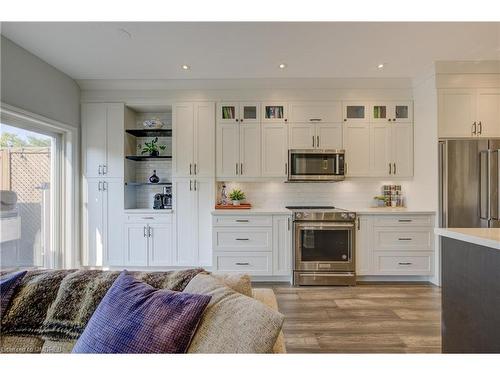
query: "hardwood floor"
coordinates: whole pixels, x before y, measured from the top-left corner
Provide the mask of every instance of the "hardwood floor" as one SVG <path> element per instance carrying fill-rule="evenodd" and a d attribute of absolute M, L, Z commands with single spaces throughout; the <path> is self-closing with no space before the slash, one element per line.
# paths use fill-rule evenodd
<path fill-rule="evenodd" d="M 279 309 L 286 317 L 283 329 L 288 353 L 441 353 L 441 328 L 440 324 L 441 304 L 440 288 L 431 285 L 397 284 L 359 285 L 355 287 L 294 287 L 283 284 L 264 284 L 274 290 L 278 301 Z M 262 283 L 255 287 L 265 287 Z"/>

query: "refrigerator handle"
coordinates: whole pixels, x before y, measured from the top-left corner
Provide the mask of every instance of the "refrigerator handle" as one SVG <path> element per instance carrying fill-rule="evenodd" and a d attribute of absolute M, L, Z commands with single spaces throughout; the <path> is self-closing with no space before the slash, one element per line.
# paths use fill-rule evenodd
<path fill-rule="evenodd" d="M 480 151 L 479 164 L 479 172 L 480 176 L 479 181 L 479 213 L 480 219 L 485 220 L 490 220 L 490 201 L 489 199 L 491 191 L 491 187 L 489 173 L 490 158 L 491 154 L 489 149 L 484 151 Z M 483 192 L 487 195 L 483 198 Z"/>
<path fill-rule="evenodd" d="M 489 213 L 490 219 L 497 221 L 500 220 L 500 150 L 492 150 L 490 154 L 490 160 L 488 172 L 489 174 L 489 196 L 490 200 L 489 205 Z M 496 201 L 492 200 L 496 198 Z M 496 176 L 493 174 L 496 173 Z"/>
<path fill-rule="evenodd" d="M 446 147 L 446 142 L 442 140 L 439 144 L 439 148 L 438 152 L 439 156 L 439 190 L 440 192 L 439 197 L 440 227 L 445 228 L 447 227 L 447 189 L 448 189 L 446 181 L 447 170 L 447 165 L 446 154 L 447 156 Z"/>

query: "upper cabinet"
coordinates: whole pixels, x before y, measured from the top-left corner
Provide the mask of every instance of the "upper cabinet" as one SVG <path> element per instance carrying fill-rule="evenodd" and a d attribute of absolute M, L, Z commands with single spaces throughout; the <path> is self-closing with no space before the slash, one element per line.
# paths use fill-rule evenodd
<path fill-rule="evenodd" d="M 365 102 L 353 102 L 347 101 L 343 103 L 343 122 L 366 122 L 370 120 L 369 109 L 369 104 Z"/>
<path fill-rule="evenodd" d="M 215 104 L 212 102 L 189 102 L 187 103 L 178 103 L 173 106 L 173 146 L 172 150 L 173 156 L 173 174 L 177 177 L 187 177 L 191 176 L 204 177 L 213 177 L 215 173 Z"/>
<path fill-rule="evenodd" d="M 438 109 L 439 137 L 445 138 L 448 137 L 500 137 L 500 89 L 440 89 L 438 97 Z"/>
<path fill-rule="evenodd" d="M 84 103 L 82 106 L 82 140 L 83 162 L 83 169 L 85 177 L 96 177 L 100 178 L 109 177 L 123 177 L 124 173 L 124 122 L 125 108 L 123 103 Z"/>
<path fill-rule="evenodd" d="M 413 120 L 412 106 L 410 102 L 375 102 L 370 105 L 370 121 L 375 123 L 380 122 L 390 122 L 407 123 L 411 123 Z"/>
<path fill-rule="evenodd" d="M 262 109 L 261 110 L 262 114 L 261 119 L 263 123 L 267 123 L 272 122 L 277 123 L 288 122 L 288 107 L 287 103 L 283 102 L 261 102 Z"/>
<path fill-rule="evenodd" d="M 220 123 L 260 123 L 260 104 L 253 102 L 223 102 L 218 105 L 217 114 L 217 122 Z"/>
<path fill-rule="evenodd" d="M 290 122 L 297 123 L 338 123 L 342 121 L 342 108 L 340 102 L 295 102 L 290 104 Z"/>

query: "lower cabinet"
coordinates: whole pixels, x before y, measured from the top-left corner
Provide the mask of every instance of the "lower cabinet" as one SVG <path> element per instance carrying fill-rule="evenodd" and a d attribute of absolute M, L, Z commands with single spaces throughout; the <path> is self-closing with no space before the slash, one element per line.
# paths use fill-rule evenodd
<path fill-rule="evenodd" d="M 168 214 L 152 215 L 147 217 L 140 215 L 129 215 L 125 227 L 125 251 L 123 264 L 126 266 L 140 267 L 145 266 L 170 266 L 173 262 L 173 256 L 172 215 Z"/>
<path fill-rule="evenodd" d="M 382 275 L 391 276 L 401 275 L 416 276 L 433 275 L 434 249 L 434 216 L 425 214 L 418 215 L 410 214 L 387 215 L 358 215 L 356 246 L 356 273 L 360 276 Z"/>
<path fill-rule="evenodd" d="M 214 214 L 212 219 L 213 263 L 213 271 L 246 273 L 256 276 L 291 276 L 292 270 L 291 221 L 290 215 L 220 215 Z"/>

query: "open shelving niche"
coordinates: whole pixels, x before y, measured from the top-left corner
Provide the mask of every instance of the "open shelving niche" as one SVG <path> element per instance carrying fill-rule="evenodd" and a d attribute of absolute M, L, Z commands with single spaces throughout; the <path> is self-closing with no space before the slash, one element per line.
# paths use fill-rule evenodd
<path fill-rule="evenodd" d="M 171 186 L 172 166 L 172 109 L 170 105 L 158 106 L 141 106 L 127 105 L 125 117 L 125 177 L 124 182 L 125 200 L 124 205 L 125 209 L 152 209 L 154 194 L 163 192 L 164 187 Z M 160 151 L 160 155 L 156 157 L 141 154 L 142 145 L 158 136 L 159 145 L 163 144 L 167 146 L 164 151 Z M 165 127 L 160 129 L 144 129 L 143 121 L 158 118 L 165 123 Z M 160 183 L 150 183 L 149 178 L 153 173 L 153 169 L 160 178 Z"/>

